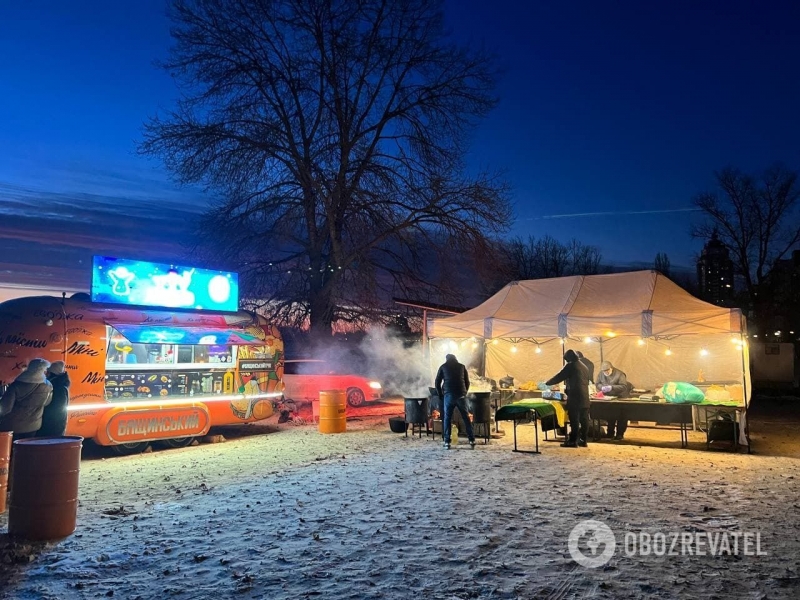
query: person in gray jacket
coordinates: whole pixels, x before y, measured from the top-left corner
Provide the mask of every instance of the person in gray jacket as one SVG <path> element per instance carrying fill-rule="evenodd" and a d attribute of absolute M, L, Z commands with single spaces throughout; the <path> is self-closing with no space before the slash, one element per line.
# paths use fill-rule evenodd
<path fill-rule="evenodd" d="M 601 365 L 601 370 L 597 377 L 596 384 L 597 389 L 607 395 L 619 398 L 628 398 L 633 387 L 627 380 L 626 374 L 620 370 L 615 368 L 610 362 L 604 361 Z M 608 421 L 608 431 L 606 436 L 618 440 L 622 440 L 627 429 L 628 421 L 624 407 L 619 406 L 614 418 Z"/>
<path fill-rule="evenodd" d="M 13 440 L 35 437 L 42 424 L 42 418 L 44 409 L 52 400 L 53 387 L 46 377 L 46 372 L 51 363 L 43 359 L 38 358 L 30 361 L 26 368 L 8 387 L 0 400 L 0 431 L 13 432 Z"/>

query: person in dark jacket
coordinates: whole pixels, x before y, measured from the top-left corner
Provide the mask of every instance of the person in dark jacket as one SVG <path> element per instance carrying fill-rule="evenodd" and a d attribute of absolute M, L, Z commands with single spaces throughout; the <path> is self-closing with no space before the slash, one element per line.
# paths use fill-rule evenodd
<path fill-rule="evenodd" d="M 43 412 L 42 425 L 38 432 L 36 437 L 54 437 L 63 436 L 66 430 L 70 380 L 63 361 L 54 361 L 47 372 L 47 378 L 53 386 L 53 392 L 52 401 L 45 408 Z"/>
<path fill-rule="evenodd" d="M 46 371 L 50 365 L 48 361 L 38 358 L 30 361 L 25 371 L 18 376 L 8 387 L 0 400 L 0 431 L 13 431 L 13 440 L 35 437 L 42 424 L 42 417 L 44 409 L 51 401 L 53 387 L 46 378 Z"/>
<path fill-rule="evenodd" d="M 595 367 L 594 363 L 584 356 L 582 352 L 576 351 L 575 353 L 578 357 L 580 361 L 587 369 L 589 374 L 589 378 L 590 382 L 594 383 L 595 381 L 594 375 Z"/>
<path fill-rule="evenodd" d="M 444 406 L 443 431 L 444 447 L 449 450 L 451 442 L 451 427 L 453 412 L 457 407 L 466 427 L 471 449 L 475 447 L 474 431 L 468 413 L 466 405 L 466 395 L 470 385 L 469 378 L 466 367 L 457 361 L 455 355 L 447 354 L 445 363 L 440 366 L 435 381 L 435 386 L 437 393 L 443 400 Z"/>
<path fill-rule="evenodd" d="M 546 385 L 554 385 L 562 382 L 566 383 L 567 407 L 570 424 L 570 437 L 562 446 L 568 447 L 587 446 L 588 434 L 590 401 L 589 392 L 589 375 L 588 370 L 573 350 L 567 350 L 564 357 L 566 364 L 560 372 L 546 382 Z"/>
<path fill-rule="evenodd" d="M 626 374 L 613 366 L 610 362 L 604 361 L 601 365 L 601 370 L 598 375 L 596 385 L 598 390 L 607 395 L 620 398 L 628 398 L 633 387 L 627 380 Z M 623 439 L 628 425 L 628 420 L 623 406 L 619 406 L 614 418 L 608 421 L 608 430 L 605 437 L 613 438 L 619 441 Z"/>

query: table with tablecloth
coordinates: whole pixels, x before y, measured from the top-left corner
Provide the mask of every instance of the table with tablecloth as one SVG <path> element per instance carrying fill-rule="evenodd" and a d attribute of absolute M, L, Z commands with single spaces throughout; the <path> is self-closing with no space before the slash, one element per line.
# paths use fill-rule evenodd
<path fill-rule="evenodd" d="M 514 402 L 501 407 L 495 412 L 495 421 L 513 421 L 514 427 L 514 451 L 519 452 L 517 445 L 516 427 L 519 422 L 532 421 L 534 425 L 536 449 L 534 453 L 539 453 L 538 446 L 538 420 L 547 417 L 554 417 L 558 425 L 563 428 L 566 423 L 566 411 L 560 402 L 550 402 L 539 399 L 529 399 Z"/>

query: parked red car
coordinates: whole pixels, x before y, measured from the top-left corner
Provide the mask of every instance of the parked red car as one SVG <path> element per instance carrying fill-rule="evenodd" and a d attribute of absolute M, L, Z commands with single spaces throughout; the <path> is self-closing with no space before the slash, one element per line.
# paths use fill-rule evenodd
<path fill-rule="evenodd" d="M 354 407 L 362 406 L 365 402 L 379 400 L 382 396 L 382 387 L 380 382 L 357 375 L 336 373 L 325 360 L 285 360 L 283 380 L 285 388 L 283 397 L 297 401 L 310 401 L 319 398 L 320 391 L 337 389 L 345 391 L 348 404 Z"/>

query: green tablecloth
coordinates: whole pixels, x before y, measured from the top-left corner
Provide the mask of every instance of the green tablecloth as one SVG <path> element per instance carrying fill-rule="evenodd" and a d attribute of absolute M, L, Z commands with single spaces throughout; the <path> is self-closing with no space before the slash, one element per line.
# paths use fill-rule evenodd
<path fill-rule="evenodd" d="M 505 420 L 515 420 L 515 416 L 519 416 L 532 410 L 536 411 L 537 414 L 540 419 L 547 416 L 556 415 L 556 409 L 553 404 L 544 401 L 530 399 L 532 400 L 522 400 L 503 406 L 496 411 L 496 420 L 500 421 Z"/>

